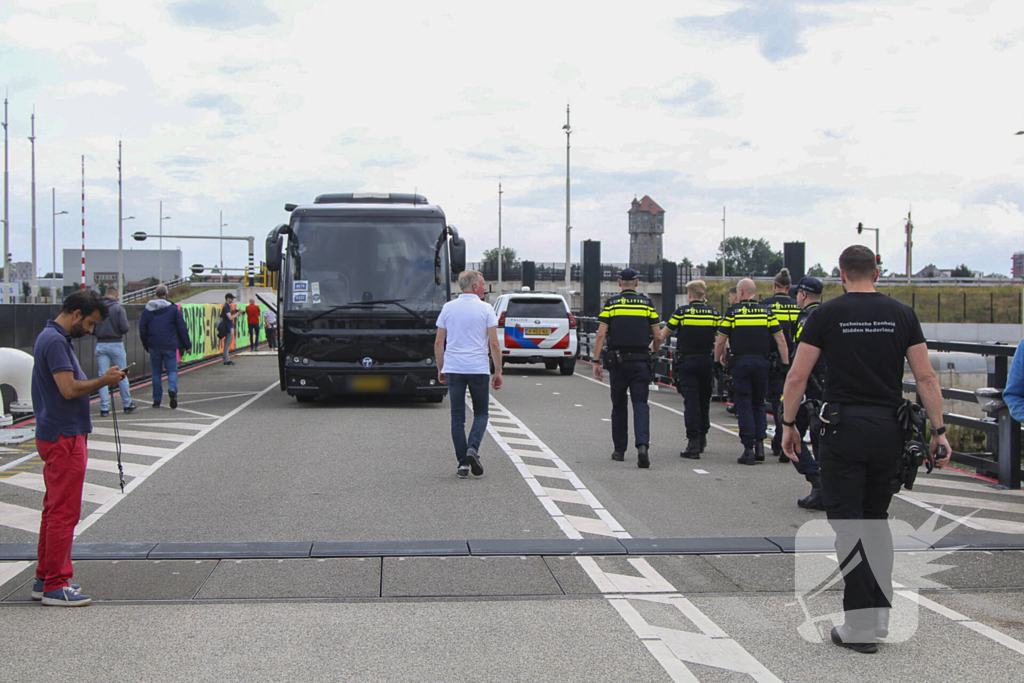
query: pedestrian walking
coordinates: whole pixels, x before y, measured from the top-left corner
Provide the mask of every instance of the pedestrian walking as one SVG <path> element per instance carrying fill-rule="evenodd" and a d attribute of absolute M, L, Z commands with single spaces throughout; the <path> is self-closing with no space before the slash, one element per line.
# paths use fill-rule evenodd
<path fill-rule="evenodd" d="M 950 450 L 943 421 L 941 387 L 930 363 L 926 342 L 914 309 L 875 290 L 878 273 L 874 252 L 857 244 L 844 250 L 838 262 L 846 294 L 822 304 L 807 320 L 800 334 L 800 344 L 784 390 L 784 451 L 794 461 L 803 447 L 796 425 L 797 410 L 818 357 L 824 354 L 828 371 L 819 458 L 822 493 L 827 517 L 836 534 L 836 551 L 845 582 L 843 600 L 845 622 L 830 630 L 833 643 L 864 653 L 878 652 L 877 639 L 887 637 L 892 599 L 893 542 L 887 519 L 888 507 L 902 480 L 897 477 L 904 451 L 905 435 L 898 414 L 905 410 L 902 383 L 906 359 L 916 380 L 917 390 L 933 428 L 929 452 L 939 468 L 947 463 Z"/>
<path fill-rule="evenodd" d="M 223 363 L 226 365 L 235 365 L 234 361 L 230 360 L 229 353 L 230 347 L 233 340 L 235 321 L 240 312 L 233 308 L 234 295 L 228 292 L 225 296 L 225 303 L 221 305 L 220 314 L 220 321 L 218 325 L 218 338 L 223 340 L 223 345 L 222 349 L 223 357 Z"/>
<path fill-rule="evenodd" d="M 106 289 L 106 294 L 103 299 L 108 311 L 107 317 L 96 324 L 93 333 L 96 339 L 95 353 L 98 370 L 101 375 L 113 366 L 123 368 L 127 366 L 126 352 L 123 340 L 124 335 L 128 333 L 130 328 L 125 311 L 118 301 L 119 294 L 117 288 L 111 286 Z M 138 409 L 131 398 L 128 380 L 124 378 L 118 385 L 123 411 L 126 415 Z M 108 417 L 111 409 L 110 391 L 105 385 L 99 388 L 100 404 L 100 417 Z"/>
<path fill-rule="evenodd" d="M 268 307 L 264 312 L 264 325 L 268 346 L 272 350 L 277 350 L 277 316 L 275 312 Z"/>
<path fill-rule="evenodd" d="M 261 328 L 261 311 L 254 298 L 250 298 L 250 303 L 246 306 L 245 310 L 247 321 L 249 339 L 250 351 L 255 353 L 259 344 L 259 335 Z"/>
<path fill-rule="evenodd" d="M 715 361 L 725 366 L 725 345 L 728 340 L 734 360 L 731 370 L 732 384 L 740 435 L 745 450 L 737 462 L 746 465 L 753 465 L 764 460 L 764 443 L 767 415 L 764 402 L 767 390 L 769 367 L 768 355 L 771 351 L 773 337 L 784 363 L 788 365 L 788 348 L 779 323 L 769 309 L 753 301 L 756 291 L 755 283 L 750 279 L 742 279 L 737 286 L 738 303 L 727 310 L 719 327 L 715 348 Z"/>
<path fill-rule="evenodd" d="M 707 435 L 710 429 L 710 404 L 714 374 L 714 361 L 713 356 L 717 327 L 721 317 L 718 311 L 706 302 L 706 283 L 702 280 L 693 280 L 687 284 L 688 303 L 678 308 L 659 334 L 663 343 L 674 331 L 678 334 L 673 360 L 673 376 L 684 403 L 684 418 L 687 441 L 687 447 L 679 454 L 684 458 L 699 459 L 707 444 Z"/>
<path fill-rule="evenodd" d="M 497 318 L 492 307 L 485 302 L 486 286 L 482 272 L 469 270 L 461 272 L 457 281 L 463 294 L 443 306 L 436 323 L 437 331 L 434 347 L 439 381 L 449 387 L 452 438 L 458 464 L 457 473 L 458 478 L 467 478 L 470 472 L 476 477 L 483 474 L 479 451 L 488 420 L 489 389 L 488 379 L 492 388 L 499 391 L 503 385 L 500 349 L 497 337 Z M 468 437 L 465 431 L 465 409 L 467 388 L 470 393 L 474 418 Z M 488 358 L 488 349 L 495 373 L 491 379 Z"/>
<path fill-rule="evenodd" d="M 789 351 L 793 350 L 793 334 L 800 311 L 799 303 L 788 293 L 792 283 L 789 268 L 782 268 L 773 279 L 773 296 L 762 300 L 760 304 L 770 309 L 782 329 Z M 772 454 L 782 462 L 788 461 L 782 450 L 781 442 L 783 429 L 781 424 L 782 408 L 782 394 L 789 365 L 783 362 L 782 351 L 774 346 L 769 355 L 769 374 L 767 396 L 772 412 L 775 429 L 771 444 Z"/>
<path fill-rule="evenodd" d="M 92 432 L 89 395 L 102 387 L 112 387 L 126 379 L 128 373 L 113 365 L 96 379 L 87 379 L 75 355 L 72 340 L 93 332 L 96 324 L 107 316 L 106 304 L 96 291 L 78 289 L 64 300 L 61 311 L 54 320 L 48 321 L 35 342 L 31 392 L 36 421 L 35 428 L 37 452 L 44 463 L 43 476 L 45 490 L 37 551 L 37 566 L 31 597 L 49 606 L 83 606 L 91 603 L 91 598 L 81 592 L 79 585 L 69 583 L 73 576 L 71 553 L 74 530 L 80 519 L 82 494 L 87 462 L 87 435 Z"/>
<path fill-rule="evenodd" d="M 820 356 L 810 373 L 802 402 L 797 412 L 796 425 L 802 439 L 810 431 L 811 449 L 801 448 L 797 454 L 798 458 L 793 464 L 798 472 L 811 484 L 811 491 L 807 496 L 797 501 L 799 507 L 813 510 L 824 511 L 824 506 L 821 495 L 820 472 L 817 458 L 819 450 L 821 425 L 820 414 L 824 390 L 827 380 L 827 368 L 824 356 Z M 794 347 L 793 358 L 798 350 L 803 331 L 809 318 L 821 304 L 823 285 L 819 279 L 805 276 L 798 284 L 796 299 L 801 308 L 794 332 Z"/>
<path fill-rule="evenodd" d="M 648 396 L 653 373 L 653 353 L 660 347 L 659 317 L 649 298 L 635 291 L 639 284 L 639 272 L 632 268 L 626 268 L 619 273 L 618 283 L 621 293 L 609 299 L 598 316 L 598 329 L 594 342 L 593 374 L 596 379 L 603 380 L 602 361 L 608 369 L 612 407 L 611 420 L 613 445 L 612 460 L 623 462 L 628 445 L 628 413 L 627 391 L 633 408 L 634 438 L 637 451 L 639 468 L 650 468 L 649 451 L 650 440 Z"/>
<path fill-rule="evenodd" d="M 177 366 L 179 350 L 191 351 L 191 342 L 181 310 L 174 304 L 167 300 L 168 291 L 166 285 L 157 285 L 155 293 L 157 298 L 149 301 L 144 308 L 139 325 L 140 338 L 144 349 L 150 354 L 152 381 L 153 408 L 160 408 L 162 399 L 162 375 L 165 370 L 167 374 L 169 405 L 172 410 L 178 406 L 178 371 Z"/>

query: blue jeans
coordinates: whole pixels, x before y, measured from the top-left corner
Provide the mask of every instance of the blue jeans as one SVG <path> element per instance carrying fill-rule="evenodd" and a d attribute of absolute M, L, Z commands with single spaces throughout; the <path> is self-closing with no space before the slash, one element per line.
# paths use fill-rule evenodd
<path fill-rule="evenodd" d="M 741 442 L 745 447 L 752 448 L 759 441 L 763 441 L 766 435 L 766 410 L 764 402 L 767 390 L 769 363 L 767 359 L 757 358 L 744 358 L 736 361 L 732 369 L 732 377 L 734 398 Z"/>
<path fill-rule="evenodd" d="M 99 374 L 104 374 L 111 366 L 117 366 L 123 370 L 127 364 L 126 353 L 123 343 L 118 342 L 110 343 L 97 343 L 95 350 Z M 132 402 L 129 390 L 129 384 L 127 378 L 120 380 L 118 386 L 123 407 L 131 406 Z M 100 403 L 101 410 L 109 410 L 111 406 L 109 388 L 105 386 L 99 389 Z"/>
<path fill-rule="evenodd" d="M 446 375 L 451 405 L 452 438 L 459 466 L 469 465 L 466 455 L 469 448 L 478 451 L 488 422 L 489 390 L 489 374 L 469 374 L 454 373 Z M 466 396 L 467 386 L 471 395 L 474 417 L 467 441 L 465 430 Z"/>
<path fill-rule="evenodd" d="M 168 390 L 177 393 L 177 349 L 165 350 L 150 349 L 150 355 L 152 374 L 153 402 L 161 402 L 163 392 L 161 380 L 162 373 L 166 370 L 168 381 Z"/>

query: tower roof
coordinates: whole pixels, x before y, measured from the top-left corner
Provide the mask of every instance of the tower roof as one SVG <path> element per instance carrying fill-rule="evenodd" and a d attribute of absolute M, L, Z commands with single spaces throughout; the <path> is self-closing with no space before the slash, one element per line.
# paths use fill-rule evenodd
<path fill-rule="evenodd" d="M 662 214 L 666 212 L 652 199 L 648 195 L 644 195 L 638 204 L 634 198 L 633 203 L 633 209 L 646 212 L 653 214 Z"/>

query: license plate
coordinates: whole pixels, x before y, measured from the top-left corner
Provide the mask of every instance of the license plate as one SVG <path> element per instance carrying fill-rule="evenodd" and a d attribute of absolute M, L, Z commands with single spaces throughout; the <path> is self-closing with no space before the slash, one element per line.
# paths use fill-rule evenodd
<path fill-rule="evenodd" d="M 527 328 L 525 332 L 528 335 L 542 335 L 546 336 L 551 334 L 552 330 L 551 328 Z"/>
<path fill-rule="evenodd" d="M 356 376 L 351 379 L 351 387 L 354 392 L 387 392 L 390 388 L 390 379 L 388 376 L 368 375 L 363 376 Z"/>

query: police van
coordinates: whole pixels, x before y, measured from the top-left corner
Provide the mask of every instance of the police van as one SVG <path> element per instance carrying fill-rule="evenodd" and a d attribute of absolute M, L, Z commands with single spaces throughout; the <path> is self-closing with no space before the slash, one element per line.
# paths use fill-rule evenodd
<path fill-rule="evenodd" d="M 500 295 L 494 303 L 494 308 L 498 321 L 498 337 L 503 365 L 507 363 L 543 363 L 548 370 L 558 369 L 562 375 L 573 375 L 578 352 L 577 323 L 564 298 L 558 294 L 525 292 Z"/>

